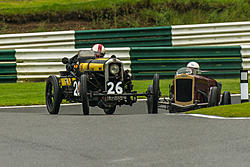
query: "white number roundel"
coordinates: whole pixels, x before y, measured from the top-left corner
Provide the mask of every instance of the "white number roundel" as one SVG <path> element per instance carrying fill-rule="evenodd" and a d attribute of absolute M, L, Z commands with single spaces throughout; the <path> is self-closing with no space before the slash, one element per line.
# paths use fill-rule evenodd
<path fill-rule="evenodd" d="M 121 87 L 122 83 L 121 81 L 117 83 L 116 82 L 116 86 L 113 82 L 108 82 L 107 84 L 108 88 L 109 86 L 107 94 L 122 94 L 123 92 L 123 88 Z"/>

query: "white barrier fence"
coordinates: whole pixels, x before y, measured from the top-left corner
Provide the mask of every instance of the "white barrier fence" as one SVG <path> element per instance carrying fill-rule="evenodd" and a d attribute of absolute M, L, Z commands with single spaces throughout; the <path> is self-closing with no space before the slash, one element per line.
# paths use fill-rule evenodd
<path fill-rule="evenodd" d="M 23 49 L 27 48 L 34 49 L 52 49 L 59 48 L 70 49 L 74 49 L 75 47 L 75 31 L 58 31 L 56 32 L 48 32 L 30 33 L 10 34 L 0 35 L 0 49 Z"/>
<path fill-rule="evenodd" d="M 187 46 L 210 45 L 231 45 L 250 44 L 250 21 L 246 21 L 244 22 L 236 22 L 220 23 L 202 24 L 182 25 L 178 25 L 172 26 L 172 46 Z M 71 31 L 43 32 L 37 33 L 30 33 L 12 34 L 0 35 L 0 49 L 62 49 L 75 49 L 75 31 L 73 30 Z"/>
<path fill-rule="evenodd" d="M 70 58 L 77 54 L 78 51 L 81 50 L 89 51 L 89 49 L 45 49 L 47 50 L 39 49 L 16 49 L 16 54 L 17 68 L 16 66 L 18 82 L 19 81 L 36 80 L 42 80 L 46 79 L 50 75 L 59 75 L 59 71 L 65 71 L 65 66 L 61 61 L 63 57 L 67 57 Z M 120 59 L 124 64 L 126 69 L 130 70 L 130 63 L 131 65 L 130 56 L 129 54 L 130 48 L 125 47 L 127 48 L 106 48 L 107 52 L 105 56 L 105 57 L 109 57 L 112 55 L 116 55 L 116 57 Z"/>
<path fill-rule="evenodd" d="M 188 46 L 209 45 L 231 45 L 250 44 L 250 21 L 245 21 L 247 22 L 234 22 L 222 23 L 202 24 L 184 25 L 180 25 L 172 26 L 172 45 L 175 46 Z"/>
<path fill-rule="evenodd" d="M 250 74 L 250 46 L 248 45 L 241 45 L 241 49 L 242 63 L 243 70 L 248 70 Z"/>

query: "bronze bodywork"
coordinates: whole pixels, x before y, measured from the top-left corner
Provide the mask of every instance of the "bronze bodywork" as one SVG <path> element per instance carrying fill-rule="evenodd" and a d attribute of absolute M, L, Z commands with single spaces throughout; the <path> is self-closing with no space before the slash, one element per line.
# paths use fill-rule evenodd
<path fill-rule="evenodd" d="M 170 109 L 169 110 L 185 111 L 187 110 L 199 108 L 208 106 L 209 97 L 210 95 L 210 91 L 211 87 L 217 87 L 218 93 L 217 91 L 218 101 L 220 98 L 221 84 L 216 81 L 216 80 L 200 75 L 196 75 L 188 73 L 182 73 L 184 74 L 179 74 L 175 75 L 173 82 L 173 84 L 170 89 L 170 97 L 168 105 Z"/>
<path fill-rule="evenodd" d="M 178 101 L 177 96 L 173 96 L 175 97 L 174 100 L 176 104 L 185 106 L 186 105 L 194 104 L 195 101 L 197 101 L 201 103 L 205 103 L 208 102 L 206 97 L 208 97 L 210 89 L 210 87 L 217 86 L 217 82 L 213 79 L 209 78 L 199 75 L 181 74 L 180 75 L 176 75 L 174 79 L 174 85 L 177 85 L 177 81 L 182 80 L 190 80 L 190 82 L 193 85 L 188 88 L 192 90 L 183 90 L 186 91 L 184 92 L 180 92 L 183 93 L 190 91 L 191 91 L 191 100 L 185 101 L 187 100 Z M 174 94 L 177 95 L 177 92 L 180 87 L 174 86 Z M 185 89 L 185 86 L 184 88 L 181 89 Z M 184 86 L 186 85 L 181 85 Z"/>

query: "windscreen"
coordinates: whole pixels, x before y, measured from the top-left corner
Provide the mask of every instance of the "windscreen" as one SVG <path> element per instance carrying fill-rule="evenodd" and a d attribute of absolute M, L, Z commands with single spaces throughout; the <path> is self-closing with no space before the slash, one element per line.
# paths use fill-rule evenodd
<path fill-rule="evenodd" d="M 94 57 L 94 53 L 92 51 L 88 50 L 82 50 L 78 51 L 78 58 L 87 58 Z"/>

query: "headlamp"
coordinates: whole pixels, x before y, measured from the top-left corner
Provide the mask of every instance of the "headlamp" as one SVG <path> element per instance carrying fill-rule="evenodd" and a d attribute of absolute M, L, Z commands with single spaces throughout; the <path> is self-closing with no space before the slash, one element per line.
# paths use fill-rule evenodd
<path fill-rule="evenodd" d="M 110 73 L 114 75 L 118 73 L 119 73 L 120 69 L 118 65 L 117 64 L 113 64 L 111 65 L 110 66 Z"/>

